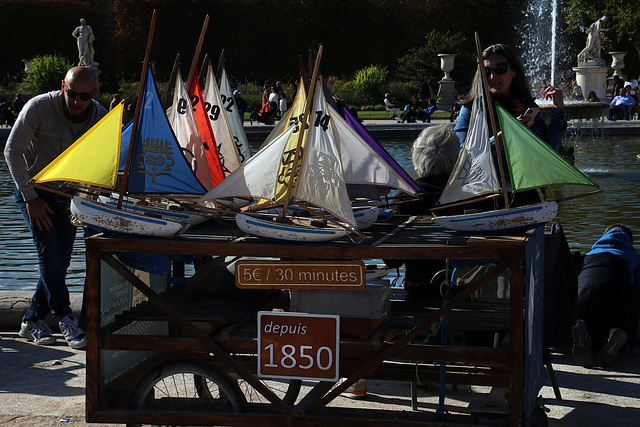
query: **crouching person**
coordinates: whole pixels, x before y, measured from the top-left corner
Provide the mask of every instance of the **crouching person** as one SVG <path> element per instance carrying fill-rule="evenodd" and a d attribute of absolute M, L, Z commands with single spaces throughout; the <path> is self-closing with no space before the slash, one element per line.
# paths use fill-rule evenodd
<path fill-rule="evenodd" d="M 637 333 L 638 319 L 638 310 L 640 306 L 640 256 L 633 246 L 633 235 L 629 228 L 621 224 L 613 224 L 606 229 L 602 237 L 598 239 L 584 258 L 583 266 L 578 278 L 579 285 L 578 304 L 578 319 L 572 330 L 574 341 L 572 352 L 575 362 L 585 367 L 612 365 L 620 349 L 626 344 L 631 351 Z"/>

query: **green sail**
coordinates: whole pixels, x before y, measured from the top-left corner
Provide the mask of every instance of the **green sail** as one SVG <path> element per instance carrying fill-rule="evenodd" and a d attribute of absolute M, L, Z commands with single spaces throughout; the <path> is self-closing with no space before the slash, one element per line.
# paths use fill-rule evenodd
<path fill-rule="evenodd" d="M 553 185 L 575 185 L 598 186 L 593 181 L 568 162 L 547 144 L 498 104 L 497 109 L 503 143 L 511 178 L 512 188 L 516 191 L 521 191 Z"/>

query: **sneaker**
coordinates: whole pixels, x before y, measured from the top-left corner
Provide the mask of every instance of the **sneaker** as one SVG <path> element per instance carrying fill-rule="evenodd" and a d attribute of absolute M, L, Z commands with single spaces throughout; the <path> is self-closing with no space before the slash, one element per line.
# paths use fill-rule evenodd
<path fill-rule="evenodd" d="M 363 399 L 367 397 L 367 383 L 366 379 L 361 379 L 345 390 L 342 394 L 347 397 L 355 399 Z"/>
<path fill-rule="evenodd" d="M 42 320 L 39 320 L 35 322 L 30 321 L 21 323 L 21 327 L 19 332 L 19 336 L 27 339 L 39 345 L 50 345 L 55 344 L 56 340 L 48 324 Z"/>
<path fill-rule="evenodd" d="M 572 327 L 571 332 L 574 340 L 574 344 L 572 350 L 572 354 L 575 361 L 578 365 L 588 368 L 594 365 L 594 355 L 591 349 L 586 323 L 582 319 L 578 319 L 575 325 Z"/>
<path fill-rule="evenodd" d="M 620 349 L 623 347 L 627 340 L 627 335 L 625 331 L 619 328 L 612 328 L 609 333 L 608 339 L 604 346 L 595 354 L 595 364 L 602 367 L 611 365 L 615 360 Z"/>
<path fill-rule="evenodd" d="M 59 328 L 68 344 L 71 348 L 76 349 L 84 349 L 86 346 L 86 336 L 84 332 L 78 326 L 76 319 L 70 314 L 59 320 Z"/>

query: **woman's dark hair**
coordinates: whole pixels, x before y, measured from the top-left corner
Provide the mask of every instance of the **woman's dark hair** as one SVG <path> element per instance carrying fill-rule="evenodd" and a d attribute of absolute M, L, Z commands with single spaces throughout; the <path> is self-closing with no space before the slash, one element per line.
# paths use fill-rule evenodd
<path fill-rule="evenodd" d="M 531 92 L 529 83 L 525 73 L 524 67 L 519 59 L 511 49 L 506 44 L 494 44 L 484 49 L 482 53 L 483 60 L 494 54 L 498 54 L 504 57 L 511 68 L 515 70 L 515 75 L 511 87 L 511 98 L 516 99 L 525 99 L 528 101 L 533 99 Z M 471 89 L 466 95 L 461 97 L 460 103 L 465 104 L 472 102 L 475 97 L 477 81 L 477 70 L 472 83 Z"/>

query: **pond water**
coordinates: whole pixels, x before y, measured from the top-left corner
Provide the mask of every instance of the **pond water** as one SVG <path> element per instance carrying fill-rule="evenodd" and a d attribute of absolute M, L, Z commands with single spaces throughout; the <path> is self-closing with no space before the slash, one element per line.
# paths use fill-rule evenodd
<path fill-rule="evenodd" d="M 640 160 L 636 156 L 640 151 L 640 136 L 582 136 L 565 138 L 565 145 L 575 145 L 576 166 L 601 186 L 603 193 L 560 203 L 560 211 L 555 221 L 562 225 L 572 250 L 585 253 L 610 223 L 619 222 L 629 225 L 636 234 L 640 236 L 640 214 L 637 209 L 640 198 Z M 4 161 L 4 157 L 0 155 L 0 219 L 2 226 L 0 237 L 0 290 L 33 290 L 38 276 L 37 259 L 30 234 L 13 200 L 13 184 Z M 80 230 L 76 240 L 68 276 L 68 284 L 72 292 L 81 292 L 85 274 L 84 245 Z M 414 177 L 410 156 L 411 140 L 380 140 L 389 153 Z"/>

